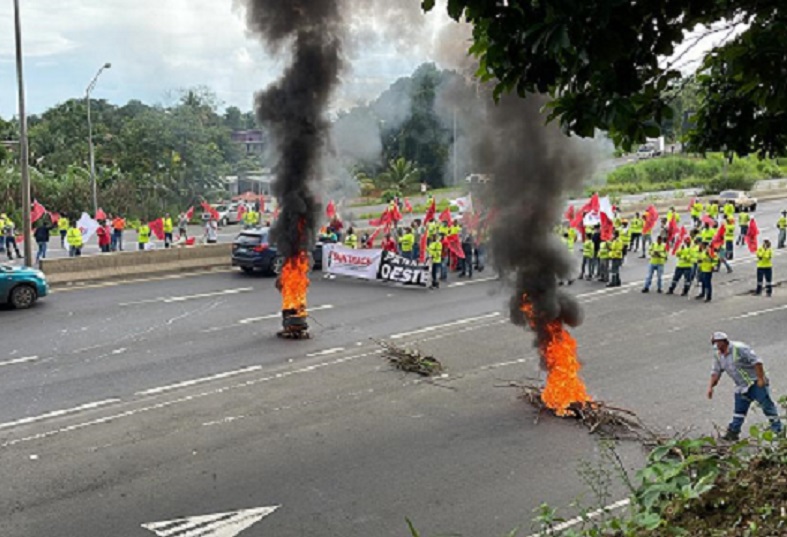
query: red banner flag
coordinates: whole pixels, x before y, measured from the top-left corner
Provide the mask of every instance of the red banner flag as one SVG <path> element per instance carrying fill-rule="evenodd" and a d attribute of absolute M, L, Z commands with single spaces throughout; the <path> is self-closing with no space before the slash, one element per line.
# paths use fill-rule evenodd
<path fill-rule="evenodd" d="M 242 222 L 243 218 L 247 211 L 246 205 L 241 203 L 238 206 L 237 214 L 238 220 Z"/>
<path fill-rule="evenodd" d="M 597 193 L 594 193 L 590 199 L 588 203 L 591 212 L 600 212 L 600 202 L 599 197 Z"/>
<path fill-rule="evenodd" d="M 564 215 L 564 219 L 569 221 L 570 222 L 574 219 L 575 213 L 575 209 L 573 205 L 570 205 Z"/>
<path fill-rule="evenodd" d="M 195 206 L 192 206 L 186 211 L 185 216 L 187 220 L 191 220 L 193 216 L 195 208 L 193 207 Z"/>
<path fill-rule="evenodd" d="M 383 228 L 382 227 L 378 227 L 367 240 L 366 244 L 366 248 L 373 248 L 374 241 L 376 238 L 381 232 Z"/>
<path fill-rule="evenodd" d="M 61 217 L 59 213 L 50 211 L 48 213 L 50 217 L 52 223 L 55 224 L 59 221 Z"/>
<path fill-rule="evenodd" d="M 451 214 L 450 207 L 447 207 L 439 216 L 439 220 L 442 221 L 446 223 L 450 223 L 451 221 Z"/>
<path fill-rule="evenodd" d="M 657 222 L 659 217 L 658 212 L 654 206 L 652 204 L 646 209 L 645 214 L 643 232 L 645 234 L 649 234 L 655 226 Z"/>
<path fill-rule="evenodd" d="M 402 216 L 398 206 L 397 204 L 394 204 L 391 213 L 391 218 L 393 222 L 398 222 L 402 220 Z"/>
<path fill-rule="evenodd" d="M 34 223 L 41 218 L 46 214 L 46 210 L 43 205 L 42 205 L 36 200 L 34 200 L 33 205 L 31 212 L 31 222 Z"/>
<path fill-rule="evenodd" d="M 423 232 L 420 238 L 419 247 L 419 262 L 423 264 L 426 260 L 427 250 L 427 241 L 428 237 L 426 232 Z"/>
<path fill-rule="evenodd" d="M 717 250 L 724 244 L 725 240 L 726 226 L 722 224 L 719 227 L 714 237 L 711 242 L 710 246 L 712 250 Z"/>
<path fill-rule="evenodd" d="M 104 212 L 102 208 L 99 208 L 96 213 L 95 218 L 95 220 L 106 220 L 107 216 L 105 212 Z"/>
<path fill-rule="evenodd" d="M 163 219 L 159 218 L 155 220 L 148 223 L 151 231 L 155 236 L 158 240 L 164 240 L 165 234 L 164 236 Z"/>
<path fill-rule="evenodd" d="M 336 213 L 335 204 L 333 200 L 331 200 L 328 204 L 326 208 L 326 214 L 329 220 L 331 220 L 336 217 Z"/>
<path fill-rule="evenodd" d="M 465 259 L 465 255 L 463 250 L 461 246 L 461 242 L 459 237 L 456 233 L 452 235 L 450 235 L 444 239 L 443 243 L 448 249 L 451 252 L 461 259 Z"/>
<path fill-rule="evenodd" d="M 392 219 L 388 208 L 386 208 L 378 219 L 369 220 L 369 225 L 377 227 L 390 224 Z"/>
<path fill-rule="evenodd" d="M 276 220 L 278 219 L 280 212 L 280 211 L 279 207 L 276 207 L 273 214 L 273 219 Z"/>
<path fill-rule="evenodd" d="M 667 248 L 671 245 L 673 240 L 679 232 L 678 226 L 676 221 L 674 218 L 669 220 L 667 228 Z"/>
<path fill-rule="evenodd" d="M 680 247 L 683 243 L 688 234 L 688 232 L 685 227 L 686 226 L 681 226 L 677 239 L 672 250 L 672 256 L 676 255 Z"/>
<path fill-rule="evenodd" d="M 717 221 L 706 214 L 702 216 L 702 220 L 701 218 L 702 223 L 707 224 L 711 227 L 715 227 L 718 225 Z"/>
<path fill-rule="evenodd" d="M 424 224 L 426 224 L 433 220 L 435 216 L 436 212 L 436 203 L 434 199 L 433 198 L 432 202 L 428 208 L 424 219 Z"/>
<path fill-rule="evenodd" d="M 217 210 L 204 201 L 203 202 L 202 200 L 201 205 L 204 211 L 210 214 L 213 219 L 218 220 L 219 218 L 219 214 Z"/>
<path fill-rule="evenodd" d="M 693 207 L 696 203 L 697 199 L 696 197 L 691 199 L 688 205 L 687 211 L 691 212 L 693 208 Z"/>
<path fill-rule="evenodd" d="M 755 253 L 758 248 L 758 240 L 759 230 L 755 219 L 752 218 L 749 224 L 748 232 L 745 238 L 748 248 L 751 253 Z"/>
<path fill-rule="evenodd" d="M 607 241 L 612 240 L 614 233 L 614 224 L 612 220 L 608 217 L 606 213 L 602 212 L 600 213 L 601 227 L 601 241 Z"/>
<path fill-rule="evenodd" d="M 404 203 L 404 208 L 406 212 L 411 213 L 413 212 L 413 208 L 408 198 L 405 198 Z"/>

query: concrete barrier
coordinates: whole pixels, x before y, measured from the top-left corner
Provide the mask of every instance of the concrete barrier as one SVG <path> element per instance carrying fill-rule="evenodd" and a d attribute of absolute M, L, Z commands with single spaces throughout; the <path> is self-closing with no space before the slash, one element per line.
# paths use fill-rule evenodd
<path fill-rule="evenodd" d="M 46 275 L 49 283 L 54 284 L 104 280 L 121 277 L 136 276 L 225 267 L 231 268 L 231 243 L 204 245 L 145 251 L 118 252 L 73 258 L 51 259 L 43 259 L 41 268 Z"/>

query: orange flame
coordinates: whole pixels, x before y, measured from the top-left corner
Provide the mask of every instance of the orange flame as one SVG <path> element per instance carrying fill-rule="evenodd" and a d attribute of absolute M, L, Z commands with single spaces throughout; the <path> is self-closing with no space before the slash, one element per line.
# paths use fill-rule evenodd
<path fill-rule="evenodd" d="M 546 327 L 548 338 L 546 342 L 539 345 L 539 351 L 547 367 L 547 378 L 546 385 L 541 394 L 542 402 L 560 416 L 569 415 L 569 406 L 573 403 L 587 403 L 593 400 L 587 393 L 586 387 L 579 374 L 581 366 L 577 356 L 577 342 L 564 327 L 560 320 L 549 321 Z M 524 297 L 521 309 L 525 314 L 532 328 L 535 324 L 535 316 L 531 303 Z"/>
<path fill-rule="evenodd" d="M 296 310 L 296 317 L 305 317 L 307 314 L 307 294 L 310 281 L 308 277 L 309 267 L 309 260 L 306 252 L 300 252 L 295 256 L 284 261 L 280 277 L 280 282 L 282 297 L 282 306 L 283 310 Z"/>

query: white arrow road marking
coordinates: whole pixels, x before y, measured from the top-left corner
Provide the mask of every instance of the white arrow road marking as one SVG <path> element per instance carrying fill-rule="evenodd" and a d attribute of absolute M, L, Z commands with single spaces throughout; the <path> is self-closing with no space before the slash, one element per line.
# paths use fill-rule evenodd
<path fill-rule="evenodd" d="M 280 506 L 273 506 L 214 514 L 190 517 L 161 522 L 142 524 L 142 528 L 146 529 L 161 537 L 234 537 L 243 531 L 275 511 Z"/>

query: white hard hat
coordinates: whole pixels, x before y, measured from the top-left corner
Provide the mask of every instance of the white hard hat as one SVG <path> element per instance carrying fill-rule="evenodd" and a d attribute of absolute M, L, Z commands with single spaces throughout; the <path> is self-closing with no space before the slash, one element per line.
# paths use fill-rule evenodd
<path fill-rule="evenodd" d="M 729 339 L 726 333 L 719 331 L 713 333 L 711 342 L 722 341 L 728 341 Z"/>

